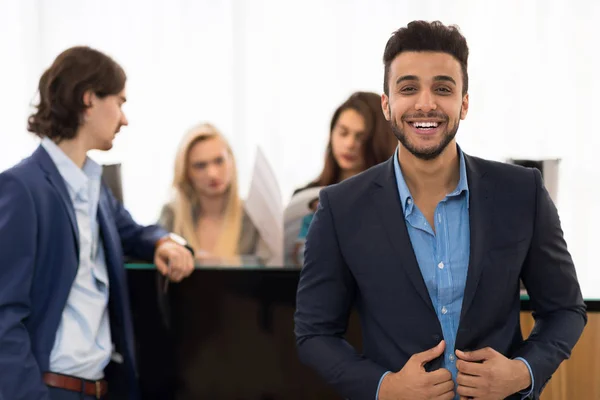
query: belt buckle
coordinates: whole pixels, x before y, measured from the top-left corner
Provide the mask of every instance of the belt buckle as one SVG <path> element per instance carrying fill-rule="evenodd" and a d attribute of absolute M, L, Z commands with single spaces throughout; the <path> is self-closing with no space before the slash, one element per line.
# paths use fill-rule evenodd
<path fill-rule="evenodd" d="M 96 399 L 101 399 L 101 380 L 100 382 L 99 380 L 95 382 L 96 395 Z"/>

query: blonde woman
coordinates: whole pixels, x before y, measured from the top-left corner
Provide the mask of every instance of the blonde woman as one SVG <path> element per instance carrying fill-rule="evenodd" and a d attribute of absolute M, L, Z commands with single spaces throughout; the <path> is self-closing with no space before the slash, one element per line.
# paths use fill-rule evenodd
<path fill-rule="evenodd" d="M 173 198 L 162 210 L 159 222 L 163 227 L 184 237 L 195 250 L 199 258 L 205 262 L 212 262 L 238 264 L 241 259 L 246 263 L 265 263 L 270 255 L 255 226 L 244 210 L 243 201 L 239 198 L 235 160 L 230 146 L 221 133 L 211 124 L 205 123 L 194 127 L 186 134 L 181 143 L 176 157 L 173 184 Z"/>

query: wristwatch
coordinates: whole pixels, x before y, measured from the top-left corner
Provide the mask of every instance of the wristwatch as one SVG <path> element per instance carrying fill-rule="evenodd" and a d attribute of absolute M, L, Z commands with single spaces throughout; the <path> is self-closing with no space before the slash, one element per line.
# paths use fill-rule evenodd
<path fill-rule="evenodd" d="M 194 250 L 182 236 L 181 238 L 181 236 L 171 232 L 167 235 L 159 239 L 156 243 L 155 247 L 157 248 L 165 242 L 167 241 L 171 241 L 176 243 L 184 247 L 189 250 L 192 254 L 193 257 L 194 255 Z"/>

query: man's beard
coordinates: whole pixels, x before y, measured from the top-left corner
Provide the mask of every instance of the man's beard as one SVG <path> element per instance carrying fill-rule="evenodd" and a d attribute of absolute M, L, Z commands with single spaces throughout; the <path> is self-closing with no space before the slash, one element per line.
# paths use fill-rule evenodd
<path fill-rule="evenodd" d="M 412 154 L 416 157 L 423 160 L 432 160 L 438 157 L 455 137 L 458 130 L 460 118 L 457 118 L 455 125 L 450 128 L 447 126 L 441 142 L 435 147 L 424 149 L 419 149 L 410 143 L 405 131 L 401 128 L 393 117 L 392 117 L 390 121 L 391 128 L 394 134 L 401 144 Z M 410 118 L 439 118 L 444 118 L 446 125 L 449 121 L 448 116 L 433 112 L 428 113 L 416 114 L 410 115 Z M 408 117 L 404 116 L 403 120 Z M 392 116 L 390 109 L 390 116 Z"/>

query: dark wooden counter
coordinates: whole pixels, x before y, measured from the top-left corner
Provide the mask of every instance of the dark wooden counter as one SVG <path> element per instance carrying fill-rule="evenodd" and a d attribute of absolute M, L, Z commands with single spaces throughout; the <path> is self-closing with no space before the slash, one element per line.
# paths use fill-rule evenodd
<path fill-rule="evenodd" d="M 170 286 L 166 296 L 160 294 L 162 289 L 152 266 L 127 265 L 140 369 L 140 377 L 144 399 L 183 399 L 262 400 L 339 399 L 311 370 L 298 362 L 293 331 L 293 316 L 299 271 L 294 269 L 214 268 L 198 269 L 184 282 Z M 587 399 L 600 399 L 600 334 L 600 300 L 588 302 L 589 323 L 581 340 L 574 350 L 572 358 L 561 366 L 544 392 L 542 400 Z M 360 327 L 357 315 L 352 314 L 347 339 L 360 349 Z M 524 300 L 521 318 L 524 333 L 528 334 L 532 325 L 528 301 Z"/>

